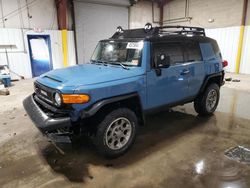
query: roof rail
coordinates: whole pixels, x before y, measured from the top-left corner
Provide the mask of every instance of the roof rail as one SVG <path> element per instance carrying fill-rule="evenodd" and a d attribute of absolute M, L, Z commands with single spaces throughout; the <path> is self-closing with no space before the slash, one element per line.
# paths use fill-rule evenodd
<path fill-rule="evenodd" d="M 176 25 L 176 26 L 171 25 L 159 27 L 153 27 L 151 23 L 147 23 L 144 28 L 127 30 L 123 30 L 121 26 L 117 27 L 116 33 L 110 38 L 112 39 L 131 38 L 146 38 L 159 36 L 168 35 L 177 35 L 196 36 L 206 36 L 205 33 L 205 29 L 200 27 L 193 27 Z"/>

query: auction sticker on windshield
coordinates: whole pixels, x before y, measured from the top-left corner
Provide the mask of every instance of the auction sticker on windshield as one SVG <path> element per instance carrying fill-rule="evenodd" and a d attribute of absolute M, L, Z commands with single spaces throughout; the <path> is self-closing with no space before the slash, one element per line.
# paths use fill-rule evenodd
<path fill-rule="evenodd" d="M 138 60 L 132 60 L 131 65 L 138 66 L 139 62 Z"/>
<path fill-rule="evenodd" d="M 130 42 L 128 43 L 126 48 L 129 49 L 142 49 L 143 43 L 144 42 Z"/>

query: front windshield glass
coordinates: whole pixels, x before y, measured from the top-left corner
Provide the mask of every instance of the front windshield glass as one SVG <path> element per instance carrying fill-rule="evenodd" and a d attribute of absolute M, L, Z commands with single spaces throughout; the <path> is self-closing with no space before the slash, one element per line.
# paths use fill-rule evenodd
<path fill-rule="evenodd" d="M 140 66 L 141 50 L 142 52 L 143 45 L 143 41 L 130 42 L 106 41 L 103 41 L 99 42 L 95 50 L 91 59 L 92 63 L 96 63 L 115 64 L 121 64 L 125 66 Z"/>

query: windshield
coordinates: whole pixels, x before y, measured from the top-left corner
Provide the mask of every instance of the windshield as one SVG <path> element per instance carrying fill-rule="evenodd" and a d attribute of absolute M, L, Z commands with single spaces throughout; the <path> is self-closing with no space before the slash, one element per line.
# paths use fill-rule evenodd
<path fill-rule="evenodd" d="M 121 64 L 124 66 L 140 66 L 141 50 L 142 52 L 143 45 L 143 41 L 131 42 L 106 41 L 103 41 L 99 42 L 95 50 L 91 59 L 92 62 L 95 63 L 116 64 Z"/>

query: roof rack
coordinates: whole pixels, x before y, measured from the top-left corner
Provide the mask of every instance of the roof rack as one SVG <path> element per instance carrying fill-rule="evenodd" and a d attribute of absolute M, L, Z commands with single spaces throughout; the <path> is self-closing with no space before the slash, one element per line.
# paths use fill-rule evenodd
<path fill-rule="evenodd" d="M 181 26 L 180 25 L 174 26 L 169 26 L 171 25 L 167 26 L 158 27 L 158 34 L 176 34 L 189 35 L 193 36 L 195 35 L 202 36 L 206 36 L 205 33 L 205 29 L 200 27 Z M 176 30 L 171 30 L 171 29 L 175 29 Z"/>
<path fill-rule="evenodd" d="M 144 28 L 128 30 L 123 30 L 121 26 L 117 27 L 116 33 L 110 38 L 113 39 L 132 38 L 147 38 L 159 36 L 172 35 L 177 35 L 196 36 L 206 36 L 205 33 L 205 29 L 200 27 L 196 27 L 182 26 L 179 25 L 175 26 L 171 25 L 159 27 L 153 27 L 151 23 L 147 23 Z"/>

